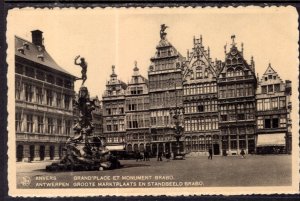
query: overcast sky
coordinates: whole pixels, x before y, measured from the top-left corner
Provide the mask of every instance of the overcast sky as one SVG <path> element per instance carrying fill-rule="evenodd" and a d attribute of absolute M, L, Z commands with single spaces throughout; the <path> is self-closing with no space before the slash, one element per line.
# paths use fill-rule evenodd
<path fill-rule="evenodd" d="M 27 9 L 10 11 L 8 21 L 9 39 L 15 35 L 31 41 L 31 31 L 37 29 L 43 31 L 44 41 L 46 49 L 58 64 L 71 73 L 80 77 L 80 67 L 73 65 L 76 54 L 85 57 L 88 63 L 88 79 L 85 85 L 89 88 L 91 95 L 98 95 L 101 99 L 107 81 L 111 73 L 111 66 L 116 64 L 116 72 L 119 78 L 125 82 L 129 81 L 133 71 L 134 61 L 137 61 L 141 73 L 147 78 L 147 71 L 150 64 L 150 58 L 154 55 L 156 46 L 160 39 L 159 33 L 161 24 L 165 24 L 169 27 L 167 31 L 167 38 L 182 55 L 186 56 L 187 49 L 191 49 L 194 35 L 198 37 L 202 35 L 204 45 L 210 47 L 211 57 L 224 60 L 224 46 L 227 42 L 227 50 L 231 43 L 231 35 L 235 34 L 238 48 L 244 42 L 244 55 L 249 64 L 252 54 L 256 65 L 256 72 L 262 75 L 270 62 L 283 80 L 297 80 L 298 64 L 298 45 L 297 16 L 296 11 L 290 8 L 257 8 L 203 9 L 122 9 L 80 9 L 76 10 L 70 9 L 39 10 Z M 80 84 L 75 85 L 77 90 Z"/>

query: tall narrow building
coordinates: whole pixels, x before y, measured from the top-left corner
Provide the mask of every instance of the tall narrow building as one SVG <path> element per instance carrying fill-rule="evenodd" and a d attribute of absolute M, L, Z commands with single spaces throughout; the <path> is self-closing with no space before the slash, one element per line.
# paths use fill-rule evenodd
<path fill-rule="evenodd" d="M 232 35 L 232 44 L 229 52 L 227 54 L 225 49 L 226 56 L 224 65 L 220 71 L 217 79 L 218 91 L 219 115 L 219 127 L 222 138 L 222 152 L 233 155 L 241 154 L 240 153 L 243 148 L 246 153 L 255 153 L 255 132 L 256 128 L 255 111 L 255 99 L 256 81 L 254 63 L 252 59 L 251 65 L 247 64 L 247 63 L 243 56 L 243 46 L 241 51 L 239 51 L 234 41 L 235 37 Z"/>
<path fill-rule="evenodd" d="M 73 116 L 72 100 L 75 95 L 74 86 L 75 77 L 57 64 L 47 51 L 43 43 L 43 32 L 35 29 L 32 33 L 32 40 L 31 42 L 16 36 L 15 39 L 15 104 L 16 102 L 15 115 L 16 143 L 16 157 L 17 161 L 30 161 L 51 159 L 50 160 L 61 158 L 62 154 L 62 150 L 68 138 L 72 136 Z"/>
<path fill-rule="evenodd" d="M 126 150 L 130 152 L 131 151 L 137 151 L 144 152 L 145 150 L 150 153 L 151 149 L 150 143 L 151 139 L 149 134 L 150 120 L 149 103 L 148 84 L 148 80 L 139 73 L 139 69 L 135 61 L 135 66 L 133 70 L 133 74 L 131 80 L 128 85 L 125 96 L 125 102 L 126 124 Z"/>
<path fill-rule="evenodd" d="M 192 51 L 188 51 L 186 67 L 187 65 L 186 74 L 183 84 L 184 123 L 185 133 L 185 152 L 198 155 L 203 155 L 207 153 L 208 149 L 212 148 L 215 155 L 219 155 L 221 146 L 220 145 L 218 122 L 218 102 L 217 85 L 216 72 L 210 57 L 210 52 L 209 47 L 206 51 L 202 43 L 202 36 L 198 39 L 194 38 Z"/>
<path fill-rule="evenodd" d="M 151 64 L 148 71 L 149 87 L 150 109 L 150 127 L 152 143 L 152 154 L 156 154 L 159 152 L 171 152 L 175 150 L 176 145 L 174 136 L 175 132 L 173 118 L 170 114 L 175 108 L 180 107 L 182 108 L 182 80 L 182 66 L 184 59 L 181 55 L 166 38 L 166 34 L 164 31 L 166 27 L 162 24 L 162 29 L 160 35 L 160 41 L 156 48 L 155 56 L 151 58 Z M 181 141 L 181 149 L 183 149 L 183 144 Z"/>
<path fill-rule="evenodd" d="M 290 98 L 291 94 L 291 82 L 289 81 L 283 82 L 277 73 L 270 63 L 258 84 L 256 95 L 257 103 L 257 145 L 257 154 L 280 153 L 291 153 L 291 134 L 290 130 L 291 124 L 290 114 L 291 106 Z"/>
<path fill-rule="evenodd" d="M 117 74 L 115 72 L 115 66 L 112 66 L 112 73 L 109 80 L 106 85 L 106 89 L 102 97 L 103 111 L 103 133 L 108 145 L 113 144 L 111 145 L 118 144 L 125 144 L 125 137 L 126 133 L 125 122 L 125 92 L 127 85 L 123 82 L 117 78 Z"/>

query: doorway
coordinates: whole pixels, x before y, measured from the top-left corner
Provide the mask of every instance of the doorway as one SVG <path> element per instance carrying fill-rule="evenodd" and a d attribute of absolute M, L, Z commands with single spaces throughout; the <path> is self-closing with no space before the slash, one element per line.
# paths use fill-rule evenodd
<path fill-rule="evenodd" d="M 46 146 L 42 145 L 40 147 L 40 153 L 39 151 L 40 155 L 40 160 L 44 160 L 45 156 L 45 147 Z"/>
<path fill-rule="evenodd" d="M 23 160 L 23 145 L 18 145 L 17 148 L 17 157 L 16 155 L 17 159 L 17 162 L 19 162 Z"/>
<path fill-rule="evenodd" d="M 220 149 L 218 148 L 220 148 L 219 144 L 213 144 L 213 151 L 214 155 L 220 155 Z"/>

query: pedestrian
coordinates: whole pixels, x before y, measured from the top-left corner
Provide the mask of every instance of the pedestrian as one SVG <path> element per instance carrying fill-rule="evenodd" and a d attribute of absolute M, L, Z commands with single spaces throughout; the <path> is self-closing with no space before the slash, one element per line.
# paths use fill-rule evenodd
<path fill-rule="evenodd" d="M 241 153 L 242 158 L 246 159 L 245 158 L 245 153 L 244 149 L 242 149 L 240 155 Z"/>
<path fill-rule="evenodd" d="M 208 160 L 209 159 L 213 160 L 212 159 L 212 149 L 210 147 L 208 152 L 209 152 Z"/>
<path fill-rule="evenodd" d="M 136 151 L 136 162 L 138 162 L 139 158 L 140 160 L 141 155 L 139 151 Z"/>
<path fill-rule="evenodd" d="M 157 161 L 162 161 L 162 152 L 160 152 L 162 151 L 158 152 L 158 156 Z"/>
<path fill-rule="evenodd" d="M 166 153 L 166 157 L 168 163 L 169 162 L 171 157 L 171 153 L 169 151 Z"/>

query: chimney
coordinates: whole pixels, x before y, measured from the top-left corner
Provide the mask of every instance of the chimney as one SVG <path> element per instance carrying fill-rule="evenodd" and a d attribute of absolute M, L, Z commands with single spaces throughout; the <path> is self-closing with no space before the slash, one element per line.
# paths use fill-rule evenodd
<path fill-rule="evenodd" d="M 32 35 L 32 43 L 35 45 L 39 46 L 43 46 L 43 32 L 39 30 L 33 30 L 35 31 L 31 31 Z"/>

